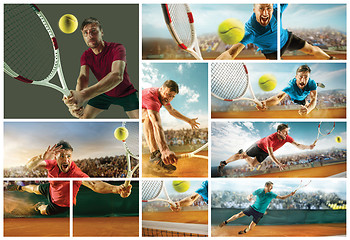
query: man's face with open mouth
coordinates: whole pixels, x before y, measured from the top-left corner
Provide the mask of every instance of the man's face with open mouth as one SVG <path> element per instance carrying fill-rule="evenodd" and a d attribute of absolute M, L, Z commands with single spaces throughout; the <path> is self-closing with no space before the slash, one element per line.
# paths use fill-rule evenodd
<path fill-rule="evenodd" d="M 309 72 L 298 72 L 295 77 L 296 78 L 296 82 L 297 86 L 301 89 L 305 89 L 304 88 L 307 84 L 309 80 L 310 74 Z"/>
<path fill-rule="evenodd" d="M 67 173 L 69 171 L 71 164 L 72 154 L 72 150 L 68 149 L 69 150 L 64 149 L 62 149 L 58 152 L 60 152 L 57 158 L 57 163 L 59 168 L 62 172 Z"/>
<path fill-rule="evenodd" d="M 256 15 L 256 19 L 260 24 L 261 25 L 265 27 L 266 26 L 269 24 L 272 17 L 273 11 L 273 4 L 255 4 L 253 10 Z"/>

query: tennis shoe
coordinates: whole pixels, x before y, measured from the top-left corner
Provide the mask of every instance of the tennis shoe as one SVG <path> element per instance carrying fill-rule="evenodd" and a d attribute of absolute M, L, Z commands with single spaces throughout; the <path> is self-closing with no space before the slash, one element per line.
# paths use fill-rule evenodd
<path fill-rule="evenodd" d="M 150 162 L 158 168 L 162 170 L 171 171 L 175 171 L 177 167 L 171 164 L 167 164 L 169 165 L 164 164 L 164 163 L 161 158 L 161 154 L 159 150 L 154 151 L 156 152 L 151 153 L 150 160 Z"/>
<path fill-rule="evenodd" d="M 247 228 L 238 232 L 238 234 L 243 234 L 247 233 L 246 229 L 247 230 Z"/>

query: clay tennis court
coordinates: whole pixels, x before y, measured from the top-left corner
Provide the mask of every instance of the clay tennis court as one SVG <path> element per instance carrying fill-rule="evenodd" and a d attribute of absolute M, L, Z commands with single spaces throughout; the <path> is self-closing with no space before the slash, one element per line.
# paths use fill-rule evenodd
<path fill-rule="evenodd" d="M 151 164 L 146 160 L 150 158 L 150 154 L 142 154 L 143 163 L 142 164 L 142 176 L 145 177 L 208 177 L 208 160 L 200 158 L 192 157 L 194 158 L 185 158 L 179 159 L 176 165 L 177 169 L 173 172 L 169 173 L 156 169 L 150 165 Z M 204 150 L 196 154 L 201 155 L 208 156 L 208 150 Z M 175 153 L 178 154 L 183 154 L 181 153 Z"/>
<path fill-rule="evenodd" d="M 306 178 L 310 177 L 321 178 L 328 177 L 341 173 L 346 172 L 346 163 L 340 163 L 342 164 L 337 164 L 319 167 L 318 167 L 303 169 L 288 171 L 280 171 L 280 172 L 261 174 L 263 175 L 247 176 L 252 178 L 269 177 L 280 177 L 301 178 Z"/>
<path fill-rule="evenodd" d="M 148 212 L 143 212 L 142 215 L 142 220 L 147 220 L 165 222 L 172 222 L 187 223 L 208 224 L 208 211 L 206 210 L 204 211 L 184 211 L 174 212 L 170 211 Z"/>
<path fill-rule="evenodd" d="M 254 230 L 246 234 L 238 235 L 238 232 L 246 228 L 248 226 L 226 226 L 222 228 L 216 226 L 212 226 L 211 230 L 212 232 L 211 236 L 216 237 L 226 237 L 230 236 L 239 237 L 298 237 L 310 237 L 333 236 L 346 236 L 346 223 L 331 223 L 329 224 L 313 224 L 291 225 L 277 225 L 279 226 L 270 225 L 266 226 L 258 225 L 254 228 Z"/>
<path fill-rule="evenodd" d="M 110 236 L 137 237 L 139 236 L 139 217 L 97 217 L 93 218 L 86 217 L 82 218 L 74 218 L 73 223 L 73 236 L 76 237 L 98 237 L 96 236 L 106 237 Z"/>
<path fill-rule="evenodd" d="M 298 110 L 278 110 L 256 111 L 243 111 L 237 112 L 239 111 L 223 112 L 211 112 L 211 117 L 214 118 L 307 118 L 305 119 L 312 118 L 346 118 L 346 108 L 334 108 L 330 109 L 316 109 L 312 111 L 312 112 L 305 116 L 301 116 L 298 114 Z"/>
<path fill-rule="evenodd" d="M 37 236 L 46 237 L 69 237 L 69 218 L 51 218 L 4 218 L 4 236 L 9 237 L 39 237 Z M 139 237 L 139 217 L 103 217 L 97 218 L 75 218 L 73 222 L 73 232 L 74 236 L 130 236 Z"/>

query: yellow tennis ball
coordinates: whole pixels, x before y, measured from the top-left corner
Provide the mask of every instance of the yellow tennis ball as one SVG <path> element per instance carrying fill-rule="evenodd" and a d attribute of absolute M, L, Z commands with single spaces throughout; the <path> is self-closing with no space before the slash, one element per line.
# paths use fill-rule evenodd
<path fill-rule="evenodd" d="M 189 189 L 191 184 L 190 185 L 190 181 L 173 181 L 173 183 L 172 184 L 174 189 L 178 192 L 185 192 Z"/>
<path fill-rule="evenodd" d="M 244 24 L 239 20 L 234 18 L 230 18 L 225 20 L 220 24 L 218 29 L 218 33 L 221 39 L 225 44 L 229 44 L 232 45 L 238 43 L 243 39 L 245 33 Z"/>
<path fill-rule="evenodd" d="M 78 21 L 76 17 L 74 15 L 70 14 L 66 14 L 62 16 L 59 21 L 59 27 L 62 32 L 67 34 L 71 34 L 72 33 L 77 29 L 78 25 Z"/>
<path fill-rule="evenodd" d="M 126 140 L 129 134 L 127 129 L 124 127 L 118 127 L 116 130 L 115 128 L 114 135 L 117 140 L 123 141 Z"/>
<path fill-rule="evenodd" d="M 341 143 L 342 142 L 342 138 L 339 136 L 338 135 L 335 139 L 337 143 Z"/>
<path fill-rule="evenodd" d="M 259 79 L 259 84 L 260 88 L 264 91 L 271 91 L 276 87 L 277 83 L 276 77 L 272 74 L 263 74 Z"/>

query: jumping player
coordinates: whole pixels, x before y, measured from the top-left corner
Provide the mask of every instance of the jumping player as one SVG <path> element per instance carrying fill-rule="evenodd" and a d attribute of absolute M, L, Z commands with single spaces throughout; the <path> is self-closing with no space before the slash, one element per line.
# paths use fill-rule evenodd
<path fill-rule="evenodd" d="M 273 182 L 269 181 L 265 183 L 265 187 L 258 189 L 248 196 L 247 199 L 252 202 L 254 196 L 256 196 L 256 200 L 254 204 L 245 209 L 237 214 L 234 215 L 230 218 L 220 224 L 219 227 L 222 227 L 228 224 L 228 223 L 244 216 L 253 216 L 253 219 L 249 226 L 243 230 L 239 231 L 238 234 L 244 234 L 252 230 L 259 222 L 264 215 L 268 206 L 272 200 L 276 198 L 284 200 L 289 197 L 294 195 L 296 191 L 294 191 L 289 194 L 284 196 L 280 196 L 272 192 L 273 186 Z"/>
<path fill-rule="evenodd" d="M 89 176 L 82 172 L 72 160 L 73 149 L 69 143 L 64 141 L 61 141 L 52 147 L 49 146 L 47 150 L 41 155 L 33 157 L 26 165 L 27 169 L 30 170 L 37 168 L 44 168 L 47 170 L 49 178 L 89 178 Z M 48 200 L 48 204 L 41 202 L 34 205 L 34 209 L 44 215 L 53 215 L 65 212 L 69 210 L 70 202 L 69 192 L 70 182 L 68 181 L 49 181 L 49 183 L 37 185 L 28 185 L 24 186 L 14 185 L 9 185 L 7 190 L 14 190 L 27 192 L 45 196 Z M 73 203 L 76 204 L 76 197 L 80 187 L 82 184 L 95 192 L 105 194 L 109 193 L 118 194 L 122 197 L 125 198 L 129 196 L 131 192 L 131 184 L 127 187 L 123 184 L 119 186 L 112 185 L 102 181 L 91 181 L 88 180 L 84 181 L 73 181 Z"/>
<path fill-rule="evenodd" d="M 257 142 L 251 145 L 244 153 L 242 149 L 237 153 L 233 155 L 225 161 L 221 161 L 218 170 L 220 174 L 223 174 L 223 168 L 229 163 L 241 159 L 245 159 L 250 166 L 254 167 L 258 165 L 264 161 L 270 155 L 271 160 L 279 167 L 280 171 L 284 170 L 284 165 L 280 162 L 277 159 L 274 155 L 274 152 L 284 145 L 284 144 L 288 142 L 292 144 L 302 150 L 308 149 L 312 149 L 316 146 L 314 144 L 310 145 L 304 145 L 296 142 L 293 138 L 289 136 L 289 128 L 287 124 L 280 124 L 277 128 L 277 132 L 274 133 L 266 137 L 261 139 Z"/>
<path fill-rule="evenodd" d="M 277 4 L 254 4 L 253 11 L 254 12 L 250 19 L 245 24 L 245 34 L 241 42 L 234 44 L 231 48 L 220 55 L 216 60 L 228 60 L 235 59 L 240 52 L 244 49 L 247 44 L 252 43 L 258 47 L 267 59 L 277 59 Z M 318 47 L 310 44 L 291 33 L 281 27 L 280 35 L 281 43 L 281 55 L 287 50 L 298 50 L 304 53 L 315 56 L 318 59 L 333 59 L 331 57 Z M 287 5 L 285 4 L 281 4 L 281 16 Z"/>
<path fill-rule="evenodd" d="M 203 199 L 208 205 L 208 182 L 207 180 L 203 182 L 200 188 L 198 189 L 191 195 L 176 202 L 175 203 L 176 207 L 174 207 L 170 205 L 170 209 L 175 212 L 176 212 L 180 211 L 182 207 L 186 207 L 192 205 L 201 195 Z"/>
<path fill-rule="evenodd" d="M 143 132 L 151 153 L 150 160 L 151 163 L 156 163 L 158 167 L 168 171 L 173 171 L 177 169 L 173 164 L 177 162 L 177 159 L 174 152 L 171 152 L 166 142 L 164 131 L 161 122 L 161 117 L 159 111 L 163 105 L 169 114 L 176 118 L 184 121 L 191 125 L 192 129 L 199 129 L 199 124 L 196 117 L 192 119 L 183 115 L 175 109 L 174 109 L 170 103 L 179 92 L 178 84 L 172 80 L 166 80 L 161 87 L 153 87 L 142 90 L 142 112 Z"/>
<path fill-rule="evenodd" d="M 289 82 L 288 86 L 284 88 L 281 92 L 274 96 L 266 100 L 261 102 L 263 107 L 256 106 L 258 110 L 266 110 L 267 107 L 276 105 L 282 101 L 288 94 L 292 101 L 297 104 L 301 105 L 298 113 L 302 116 L 309 114 L 316 106 L 317 102 L 317 84 L 314 80 L 310 79 L 310 75 L 311 71 L 310 67 L 307 65 L 300 65 L 297 70 L 295 77 L 291 80 Z M 306 97 L 310 94 L 310 102 L 306 102 Z"/>
<path fill-rule="evenodd" d="M 126 55 L 125 47 L 121 44 L 102 41 L 103 31 L 101 24 L 97 19 L 91 17 L 84 20 L 81 26 L 81 31 L 85 42 L 89 49 L 84 52 L 81 57 L 80 62 L 81 67 L 79 76 L 77 80 L 76 91 L 71 90 L 71 97 L 64 97 L 63 101 L 69 108 L 70 113 L 75 117 L 80 118 L 94 118 L 103 111 L 108 109 L 112 104 L 122 106 L 129 118 L 139 118 L 139 106 L 136 90 L 131 82 L 127 72 Z M 99 82 L 89 87 L 89 74 L 90 68 L 98 81 Z M 82 106 L 87 102 L 85 109 Z"/>

